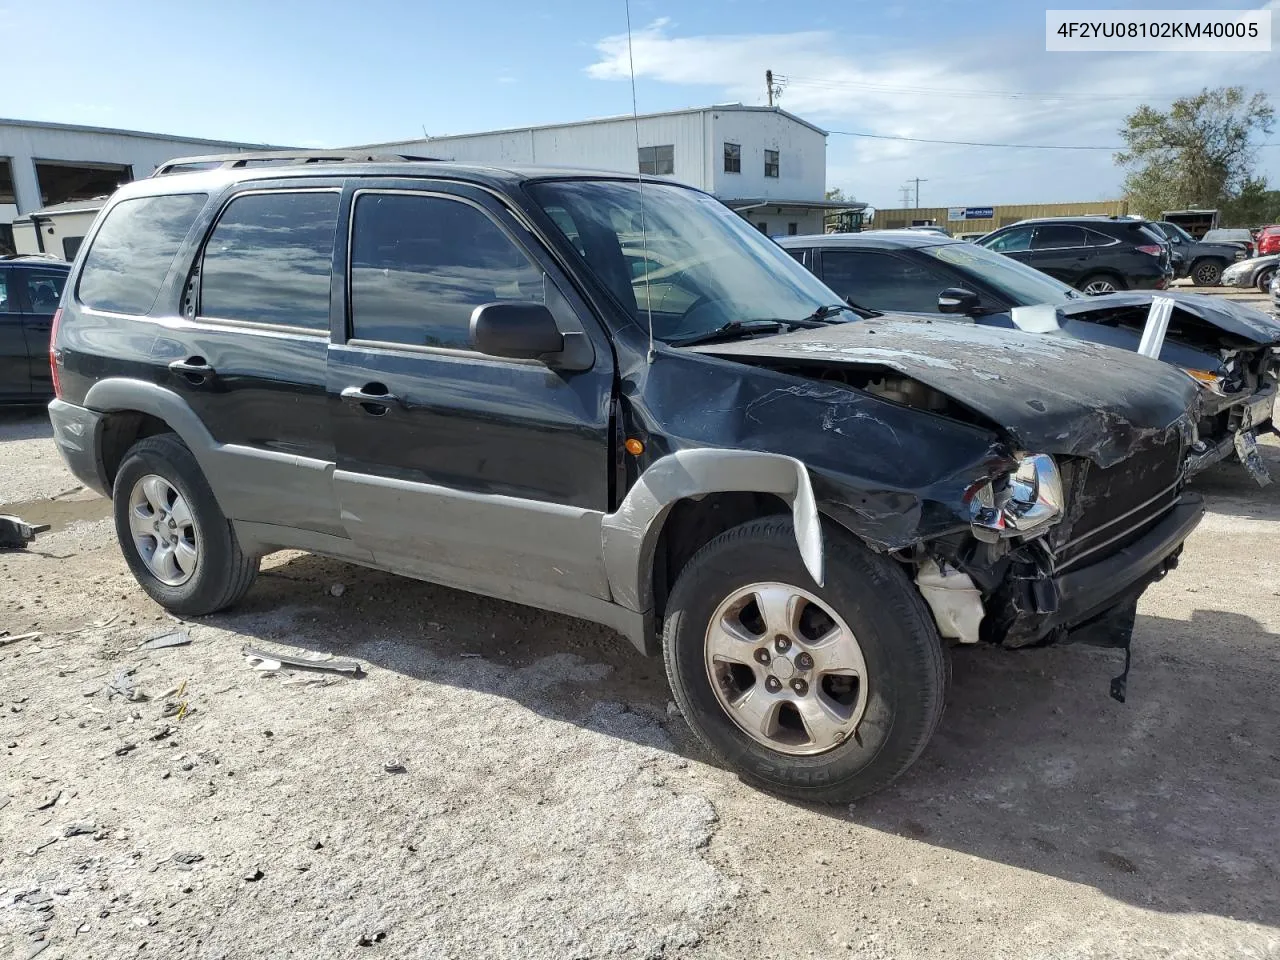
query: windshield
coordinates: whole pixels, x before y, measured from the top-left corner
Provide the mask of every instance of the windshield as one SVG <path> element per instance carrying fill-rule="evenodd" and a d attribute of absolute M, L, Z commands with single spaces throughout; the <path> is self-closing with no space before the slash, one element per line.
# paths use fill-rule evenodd
<path fill-rule="evenodd" d="M 991 287 L 1011 301 L 1013 306 L 1027 306 L 1044 303 L 1059 304 L 1080 295 L 1072 288 L 1023 263 L 975 244 L 960 242 L 919 247 L 920 252 L 969 274 Z"/>
<path fill-rule="evenodd" d="M 652 314 L 654 338 L 668 342 L 699 337 L 735 321 L 798 320 L 811 316 L 819 307 L 841 304 L 840 298 L 781 248 L 719 202 L 703 193 L 673 185 L 645 182 L 642 237 L 639 183 L 618 181 L 546 181 L 530 185 L 529 192 L 561 230 L 584 263 L 641 327 L 647 327 L 647 305 Z"/>
<path fill-rule="evenodd" d="M 1204 236 L 1204 241 L 1209 242 L 1218 242 L 1225 241 L 1234 242 L 1247 241 L 1251 240 L 1251 235 L 1247 229 L 1215 229 L 1207 232 Z"/>

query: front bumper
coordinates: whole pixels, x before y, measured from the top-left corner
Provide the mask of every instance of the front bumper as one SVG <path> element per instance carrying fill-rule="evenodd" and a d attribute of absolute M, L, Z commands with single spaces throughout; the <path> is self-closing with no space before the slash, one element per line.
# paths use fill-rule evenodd
<path fill-rule="evenodd" d="M 1199 445 L 1187 458 L 1186 473 L 1190 477 L 1227 458 L 1234 452 L 1240 454 L 1249 472 L 1264 486 L 1270 480 L 1261 478 L 1266 475 L 1266 469 L 1259 458 L 1252 463 L 1241 450 L 1241 446 L 1248 446 L 1255 440 L 1259 430 L 1274 430 L 1273 419 L 1278 391 L 1276 385 L 1270 384 L 1250 395 L 1241 397 L 1213 413 L 1219 423 L 1225 413 L 1227 429 L 1209 436 L 1201 435 Z"/>
<path fill-rule="evenodd" d="M 103 472 L 99 454 L 99 441 L 101 432 L 102 414 L 55 398 L 48 406 L 55 442 L 60 453 L 73 475 L 84 485 L 104 496 L 109 498 L 111 494 Z"/>
<path fill-rule="evenodd" d="M 1001 634 L 992 638 L 1010 648 L 1063 639 L 1074 628 L 1088 624 L 1115 607 L 1134 602 L 1139 595 L 1175 565 L 1184 541 L 1202 519 L 1205 511 L 1201 496 L 1184 493 L 1170 511 L 1138 539 L 1091 565 L 1062 574 L 1014 581 L 1001 587 L 988 606 L 989 617 Z"/>

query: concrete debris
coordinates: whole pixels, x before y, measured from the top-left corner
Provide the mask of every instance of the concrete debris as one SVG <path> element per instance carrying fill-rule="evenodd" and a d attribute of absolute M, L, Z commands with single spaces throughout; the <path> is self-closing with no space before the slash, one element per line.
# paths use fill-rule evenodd
<path fill-rule="evenodd" d="M 63 835 L 66 838 L 70 838 L 83 835 L 91 835 L 95 833 L 97 829 L 96 824 L 90 821 L 80 821 L 68 825 L 64 830 Z"/>
<path fill-rule="evenodd" d="M 371 934 L 365 934 L 360 936 L 357 942 L 358 946 L 365 947 L 369 947 L 382 942 L 386 937 L 385 931 L 377 931 Z"/>
<path fill-rule="evenodd" d="M 204 856 L 200 853 L 186 852 L 174 853 L 171 858 L 172 862 L 190 865 L 198 863 L 204 860 Z"/>
<path fill-rule="evenodd" d="M 141 643 L 136 649 L 159 649 L 189 645 L 192 641 L 186 630 L 178 630 L 155 636 Z"/>
<path fill-rule="evenodd" d="M 257 882 L 265 877 L 265 873 L 260 868 L 256 868 L 251 871 L 243 875 L 242 879 L 247 882 Z"/>
<path fill-rule="evenodd" d="M 332 597 L 339 598 L 346 592 L 346 588 L 345 584 L 339 583 L 334 583 L 328 588 L 328 592 Z"/>
<path fill-rule="evenodd" d="M 118 695 L 131 702 L 141 702 L 151 699 L 137 687 L 136 683 L 132 678 L 136 672 L 136 668 L 121 668 L 106 685 L 103 692 L 107 693 L 108 699 L 111 699 Z"/>
<path fill-rule="evenodd" d="M 47 940 L 41 939 L 30 944 L 25 955 L 25 960 L 31 960 L 45 950 L 51 943 Z"/>
<path fill-rule="evenodd" d="M 323 654 L 309 656 L 303 655 L 295 655 L 264 651 L 250 646 L 245 646 L 242 650 L 242 655 L 246 657 L 252 667 L 255 660 L 264 663 L 273 663 L 273 667 L 255 667 L 255 669 L 278 669 L 285 665 L 298 668 L 331 671 L 349 674 L 356 677 L 362 677 L 364 672 L 360 664 L 353 660 L 335 658 L 331 655 Z"/>
<path fill-rule="evenodd" d="M 115 756 L 122 757 L 136 749 L 137 745 L 138 744 L 130 742 L 121 745 L 115 752 Z"/>
<path fill-rule="evenodd" d="M 62 790 L 57 790 L 44 796 L 40 803 L 36 805 L 35 810 L 43 810 L 51 808 L 58 801 L 62 794 Z"/>

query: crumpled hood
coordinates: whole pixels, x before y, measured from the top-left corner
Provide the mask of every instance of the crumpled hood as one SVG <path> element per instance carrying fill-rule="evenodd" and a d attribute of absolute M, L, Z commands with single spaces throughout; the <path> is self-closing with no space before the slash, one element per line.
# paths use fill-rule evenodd
<path fill-rule="evenodd" d="M 1152 434 L 1164 434 L 1171 426 L 1189 432 L 1193 405 L 1197 404 L 1198 385 L 1179 369 L 1142 356 L 1081 341 L 956 323 L 889 315 L 779 335 L 689 348 L 702 353 L 739 361 L 761 360 L 777 364 L 834 364 L 894 371 L 928 385 L 1000 427 L 1016 445 L 1027 451 L 1090 457 L 1104 467 L 1128 457 Z"/>
<path fill-rule="evenodd" d="M 1124 292 L 1067 301 L 1058 307 L 1065 317 L 1086 320 L 1089 313 L 1136 306 L 1149 306 L 1154 296 L 1169 297 L 1175 301 L 1177 309 L 1226 333 L 1258 345 L 1280 344 L 1280 322 L 1263 312 L 1248 306 L 1218 297 L 1169 291 L 1155 292 Z"/>

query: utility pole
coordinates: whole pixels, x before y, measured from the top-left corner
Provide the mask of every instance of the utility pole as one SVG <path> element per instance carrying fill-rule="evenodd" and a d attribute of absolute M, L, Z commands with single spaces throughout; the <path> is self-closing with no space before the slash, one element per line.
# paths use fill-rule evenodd
<path fill-rule="evenodd" d="M 923 182 L 930 182 L 926 179 L 917 178 L 908 181 L 909 184 L 914 183 L 915 195 L 915 207 L 918 209 L 920 205 L 919 198 L 919 185 Z"/>
<path fill-rule="evenodd" d="M 783 88 L 783 84 L 787 81 L 782 77 L 779 78 L 779 82 L 775 82 L 773 71 L 770 68 L 765 74 L 768 104 L 771 108 L 775 105 L 775 101 L 780 98 Z"/>

